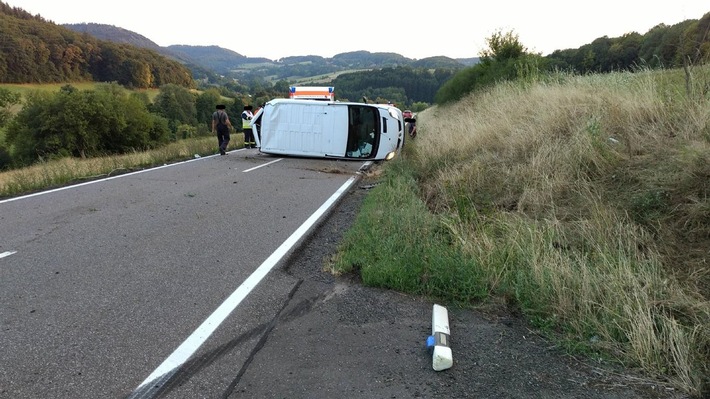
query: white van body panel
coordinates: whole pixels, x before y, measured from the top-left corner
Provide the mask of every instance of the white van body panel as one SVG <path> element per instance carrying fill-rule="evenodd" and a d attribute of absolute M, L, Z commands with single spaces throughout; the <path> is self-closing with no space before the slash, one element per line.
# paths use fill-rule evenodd
<path fill-rule="evenodd" d="M 261 122 L 262 130 L 260 147 L 262 152 L 287 155 L 297 149 L 300 155 L 309 156 L 328 156 L 341 157 L 345 155 L 347 135 L 332 134 L 336 131 L 347 131 L 347 124 L 348 120 L 347 107 L 338 107 L 330 105 L 326 102 L 318 102 L 303 100 L 306 102 L 274 103 L 266 103 Z"/>
<path fill-rule="evenodd" d="M 358 160 L 379 160 L 390 159 L 399 153 L 404 144 L 404 119 L 400 110 L 392 105 L 292 99 L 275 99 L 268 102 L 254 116 L 251 123 L 257 145 L 261 152 L 276 155 L 332 158 Z"/>

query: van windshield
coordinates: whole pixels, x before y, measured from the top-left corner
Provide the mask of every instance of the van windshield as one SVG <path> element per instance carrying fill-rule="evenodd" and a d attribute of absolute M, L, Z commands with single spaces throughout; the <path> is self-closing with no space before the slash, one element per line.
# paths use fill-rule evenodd
<path fill-rule="evenodd" d="M 379 141 L 380 132 L 379 123 L 379 112 L 377 108 L 364 105 L 349 105 L 348 110 L 349 117 L 348 126 L 348 138 L 346 152 L 346 157 L 363 158 L 373 157 L 377 152 L 377 145 Z"/>

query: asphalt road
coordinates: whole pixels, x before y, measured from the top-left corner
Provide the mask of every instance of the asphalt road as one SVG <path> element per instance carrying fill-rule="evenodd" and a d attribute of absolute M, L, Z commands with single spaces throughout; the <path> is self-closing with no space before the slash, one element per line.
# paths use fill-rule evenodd
<path fill-rule="evenodd" d="M 210 358 L 210 365 L 190 373 L 189 383 L 182 387 L 184 397 L 217 397 L 224 392 L 224 381 L 234 381 L 234 372 L 258 342 L 258 331 L 278 313 L 299 280 L 282 275 L 272 279 L 270 272 L 289 254 L 352 183 L 362 163 L 299 159 L 283 159 L 261 155 L 255 150 L 240 150 L 224 156 L 209 157 L 0 202 L 0 354 L 0 398 L 111 398 L 156 396 L 196 359 Z"/>

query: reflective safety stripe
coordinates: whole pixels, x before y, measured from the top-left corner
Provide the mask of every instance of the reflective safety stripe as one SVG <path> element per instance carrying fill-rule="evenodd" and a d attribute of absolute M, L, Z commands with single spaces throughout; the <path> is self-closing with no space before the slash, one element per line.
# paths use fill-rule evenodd
<path fill-rule="evenodd" d="M 249 112 L 245 110 L 241 115 L 242 119 L 242 128 L 245 129 L 251 129 L 250 123 L 252 116 L 254 115 Z"/>

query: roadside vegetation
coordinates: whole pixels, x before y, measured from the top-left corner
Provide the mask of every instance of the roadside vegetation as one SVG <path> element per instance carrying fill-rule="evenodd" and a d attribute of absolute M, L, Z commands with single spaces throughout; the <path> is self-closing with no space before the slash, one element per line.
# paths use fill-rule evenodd
<path fill-rule="evenodd" d="M 495 309 L 500 306 L 523 314 L 531 323 L 570 352 L 621 363 L 667 383 L 697 398 L 710 395 L 710 182 L 710 68 L 698 68 L 610 73 L 602 75 L 576 76 L 563 73 L 533 75 L 502 83 L 418 113 L 418 137 L 408 142 L 402 157 L 378 169 L 380 183 L 369 194 L 358 217 L 328 268 L 335 273 L 357 273 L 365 284 L 424 296 L 455 306 Z"/>
<path fill-rule="evenodd" d="M 215 154 L 217 146 L 216 137 L 203 137 L 176 141 L 156 149 L 109 156 L 86 158 L 66 157 L 39 162 L 27 167 L 0 171 L 0 199 L 68 185 L 80 183 L 95 179 L 110 177 L 143 169 Z M 229 150 L 243 147 L 243 134 L 232 134 Z"/>
<path fill-rule="evenodd" d="M 0 85 L 0 170 L 18 169 L 67 157 L 87 159 L 156 150 L 170 144 L 174 147 L 180 140 L 191 139 L 213 138 L 216 146 L 216 140 L 211 133 L 210 120 L 216 104 L 225 104 L 233 124 L 240 131 L 239 116 L 245 104 L 241 98 L 227 98 L 214 88 L 199 92 L 168 83 L 155 90 L 129 90 L 115 83 L 94 83 L 89 84 L 41 85 Z"/>

